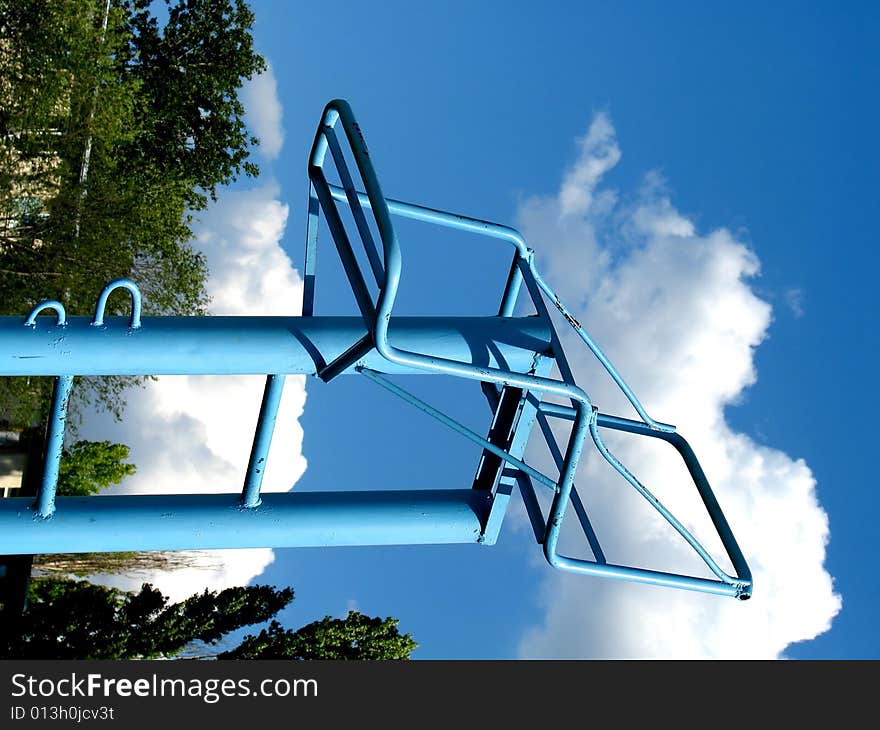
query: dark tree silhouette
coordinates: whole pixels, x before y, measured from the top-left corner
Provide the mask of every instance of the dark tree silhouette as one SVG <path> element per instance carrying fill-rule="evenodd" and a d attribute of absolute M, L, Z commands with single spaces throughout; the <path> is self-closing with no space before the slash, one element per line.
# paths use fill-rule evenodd
<path fill-rule="evenodd" d="M 23 615 L 0 626 L 0 659 L 140 659 L 177 657 L 192 642 L 203 642 L 209 650 L 207 655 L 222 659 L 350 659 L 371 660 L 408 659 L 417 645 L 410 635 L 398 632 L 398 619 L 370 617 L 352 610 L 345 619 L 325 618 L 296 630 L 285 629 L 275 620 L 257 635 L 247 635 L 237 648 L 218 653 L 209 651 L 239 628 L 267 622 L 294 599 L 293 589 L 264 586 L 232 587 L 219 592 L 205 591 L 178 603 L 170 603 L 164 595 L 147 583 L 137 592 L 127 592 L 83 581 L 49 578 L 31 583 L 28 608 Z"/>
<path fill-rule="evenodd" d="M 268 620 L 293 600 L 293 589 L 279 589 L 269 586 L 232 587 L 219 592 L 205 591 L 178 603 L 170 603 L 163 594 L 148 584 L 144 584 L 139 592 L 126 592 L 83 581 L 51 578 L 32 582 L 28 608 L 19 620 L 3 626 L 3 636 L 0 640 L 0 656 L 8 658 L 59 659 L 115 659 L 172 657 L 178 654 L 190 643 L 198 640 L 212 645 L 236 629 Z"/>
<path fill-rule="evenodd" d="M 418 645 L 409 634 L 400 634 L 397 627 L 399 621 L 390 617 L 383 619 L 368 616 L 356 611 L 350 611 L 345 619 L 335 619 L 328 616 L 294 631 L 284 628 L 275 621 L 256 636 L 247 636 L 237 648 L 217 655 L 222 659 L 289 659 L 300 660 L 323 659 L 352 660 L 398 660 L 409 659 L 412 652 Z"/>

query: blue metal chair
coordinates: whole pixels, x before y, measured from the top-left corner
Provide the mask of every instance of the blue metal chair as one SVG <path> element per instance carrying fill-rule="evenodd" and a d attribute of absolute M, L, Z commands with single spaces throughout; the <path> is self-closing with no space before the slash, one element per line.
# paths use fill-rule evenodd
<path fill-rule="evenodd" d="M 43 484 L 34 506 L 0 504 L 0 552 L 44 552 L 219 547 L 458 542 L 495 543 L 514 487 L 522 493 L 536 538 L 549 564 L 565 571 L 749 598 L 753 582 L 746 562 L 692 449 L 672 426 L 652 419 L 616 369 L 536 270 L 533 253 L 516 230 L 505 226 L 384 197 L 360 129 L 347 102 L 335 99 L 325 107 L 309 157 L 310 188 L 302 318 L 141 317 L 138 287 L 128 280 L 113 282 L 101 293 L 94 318 L 67 318 L 59 301 L 42 302 L 26 319 L 0 318 L 0 374 L 56 375 Z M 223 494 L 72 498 L 54 500 L 66 405 L 74 374 L 159 374 L 170 373 L 268 373 L 256 435 L 240 500 Z M 259 494 L 285 373 L 306 373 L 328 382 L 342 374 L 361 374 L 461 434 L 483 449 L 472 490 Z M 511 244 L 513 255 L 497 318 L 407 318 L 393 314 L 402 271 L 402 253 L 392 221 L 393 215 L 481 235 Z M 714 579 L 608 563 L 573 481 L 588 435 L 603 458 L 666 519 L 707 565 Z M 728 575 L 695 537 L 605 446 L 599 429 L 616 430 L 667 441 L 680 453 L 736 573 Z M 388 374 L 429 373 L 478 381 L 494 413 L 488 437 L 483 437 L 388 379 Z M 601 413 L 575 379 L 549 312 L 548 302 L 580 337 L 634 407 L 641 421 Z M 318 317 L 314 312 L 318 226 L 323 215 L 359 309 L 358 318 Z M 560 555 L 559 534 L 570 503 L 594 557 L 590 560 Z M 524 461 L 527 442 L 536 422 L 552 454 L 558 475 L 547 476 Z M 103 315 L 109 293 L 121 286 L 132 294 L 133 311 L 127 326 Z M 339 205 L 348 207 L 369 271 L 363 272 Z M 565 449 L 558 444 L 549 419 L 572 422 Z M 514 316 L 523 285 L 538 316 Z M 549 512 L 545 519 L 533 483 L 552 490 Z M 344 150 L 348 150 L 364 188 L 357 189 Z M 47 307 L 57 313 L 54 325 L 36 315 Z M 105 524 L 96 537 L 90 525 L 97 518 Z M 330 183 L 326 173 L 334 168 L 340 184 Z M 373 218 L 381 249 L 377 245 L 368 219 Z M 379 294 L 372 297 L 367 279 L 372 278 Z M 157 534 L 144 533 L 144 524 L 156 525 Z M 480 353 L 473 352 L 473 341 L 484 343 Z M 549 376 L 555 363 L 561 379 Z M 571 405 L 545 401 L 554 397 Z"/>

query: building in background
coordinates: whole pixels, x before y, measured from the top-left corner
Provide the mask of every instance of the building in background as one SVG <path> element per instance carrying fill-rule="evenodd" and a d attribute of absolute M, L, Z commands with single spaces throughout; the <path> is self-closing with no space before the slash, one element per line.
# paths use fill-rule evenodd
<path fill-rule="evenodd" d="M 0 430 L 0 494 L 3 498 L 10 497 L 35 496 L 40 472 L 42 440 L 37 429 L 20 431 L 14 430 Z M 33 555 L 0 555 L 0 632 L 10 629 L 15 623 L 14 619 L 22 614 L 27 605 L 27 596 L 33 561 Z"/>

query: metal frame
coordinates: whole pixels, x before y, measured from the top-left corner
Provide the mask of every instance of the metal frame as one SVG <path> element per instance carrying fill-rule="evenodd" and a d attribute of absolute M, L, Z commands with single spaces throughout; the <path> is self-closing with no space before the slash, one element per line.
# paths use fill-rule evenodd
<path fill-rule="evenodd" d="M 384 197 L 359 127 L 347 102 L 335 99 L 326 106 L 309 157 L 310 184 L 302 317 L 142 317 L 138 286 L 126 279 L 111 282 L 100 294 L 93 319 L 66 316 L 63 305 L 53 299 L 37 305 L 24 321 L 0 317 L 0 375 L 55 375 L 44 475 L 36 504 L 23 509 L 20 500 L 0 500 L 0 552 L 33 552 L 301 545 L 496 542 L 514 485 L 522 492 L 536 537 L 549 563 L 562 570 L 749 598 L 752 586 L 750 571 L 692 450 L 672 426 L 652 419 L 613 365 L 536 271 L 533 252 L 516 230 L 505 226 Z M 167 495 L 54 499 L 67 404 L 74 374 L 243 373 L 268 374 L 242 495 L 233 504 L 228 495 Z M 342 374 L 361 374 L 476 443 L 483 450 L 472 490 L 259 494 L 284 380 L 288 373 L 305 373 L 330 381 Z M 487 237 L 513 245 L 513 258 L 497 318 L 405 318 L 393 314 L 402 268 L 401 248 L 391 221 L 392 214 Z M 609 564 L 573 482 L 588 433 L 602 457 L 660 513 L 706 563 L 715 580 Z M 606 448 L 598 429 L 615 429 L 668 441 L 680 452 L 735 570 L 729 576 L 695 538 Z M 494 414 L 488 437 L 481 436 L 387 378 L 388 374 L 427 373 L 478 380 Z M 548 300 L 605 368 L 643 420 L 635 421 L 601 413 L 574 378 L 549 311 Z M 322 213 L 358 305 L 359 318 L 314 316 L 318 227 Z M 559 533 L 570 502 L 595 559 L 568 558 L 558 552 Z M 538 423 L 559 472 L 552 478 L 527 464 L 523 457 L 533 424 Z M 337 204 L 348 205 L 378 295 L 373 299 Z M 121 287 L 132 296 L 132 312 L 126 326 L 115 317 L 103 317 L 109 295 Z M 548 418 L 572 422 L 564 450 L 555 439 Z M 523 283 L 538 316 L 514 317 Z M 546 520 L 535 495 L 535 481 L 554 493 Z M 340 141 L 346 142 L 365 190 L 357 190 Z M 331 184 L 324 173 L 329 158 L 342 185 Z M 36 316 L 46 308 L 57 314 L 53 325 Z M 367 221 L 371 214 L 378 230 L 381 253 Z M 545 397 L 564 398 L 570 407 L 543 401 Z M 549 377 L 554 363 L 562 379 Z M 474 340 L 486 348 L 474 353 Z"/>
<path fill-rule="evenodd" d="M 748 566 L 691 448 L 672 426 L 653 420 L 614 366 L 536 270 L 533 252 L 514 228 L 384 197 L 360 128 L 347 101 L 334 99 L 326 107 L 309 157 L 310 203 L 306 271 L 314 282 L 318 211 L 323 211 L 362 315 L 366 332 L 356 345 L 320 374 L 326 381 L 373 349 L 390 363 L 493 384 L 501 388 L 518 388 L 538 395 L 537 415 L 543 426 L 547 416 L 561 415 L 552 405 L 540 401 L 545 395 L 567 398 L 571 403 L 562 416 L 573 421 L 572 431 L 563 454 L 549 428 L 541 429 L 557 462 L 559 477 L 553 480 L 371 370 L 360 366 L 361 373 L 504 460 L 518 471 L 526 492 L 532 479 L 552 488 L 554 495 L 541 540 L 546 558 L 552 566 L 569 571 L 749 598 L 753 582 Z M 424 222 L 478 234 L 507 242 L 515 248 L 514 259 L 500 311 L 501 316 L 512 316 L 520 287 L 524 283 L 539 317 L 549 327 L 552 354 L 563 380 L 501 368 L 479 367 L 440 356 L 409 350 L 391 343 L 388 330 L 402 271 L 401 248 L 391 221 L 391 213 Z M 588 431 L 603 458 L 661 514 L 703 560 L 718 580 L 607 564 L 582 504 L 576 510 L 596 559 L 591 561 L 559 555 L 557 547 L 563 519 L 574 492 L 575 474 Z M 607 449 L 599 433 L 600 425 L 667 440 L 680 451 L 737 575 L 728 575 L 684 525 Z M 640 423 L 599 413 L 587 394 L 577 385 L 545 303 L 545 295 L 607 371 L 642 419 Z M 337 207 L 337 201 L 349 206 L 380 293 L 373 303 Z M 356 190 L 335 130 L 340 123 L 366 191 Z M 365 207 L 372 213 L 380 234 L 383 258 L 379 258 L 367 221 Z M 329 151 L 342 185 L 330 185 L 323 170 Z M 314 311 L 313 285 L 303 311 Z"/>

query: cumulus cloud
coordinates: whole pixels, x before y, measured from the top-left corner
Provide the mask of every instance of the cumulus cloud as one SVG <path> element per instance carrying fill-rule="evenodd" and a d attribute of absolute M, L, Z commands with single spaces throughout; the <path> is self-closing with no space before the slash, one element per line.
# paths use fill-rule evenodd
<path fill-rule="evenodd" d="M 675 208 L 660 176 L 650 173 L 631 202 L 622 203 L 614 191 L 601 188 L 602 177 L 622 157 L 611 120 L 599 113 L 579 143 L 579 154 L 555 195 L 527 199 L 519 209 L 519 225 L 539 255 L 539 265 L 629 382 L 654 417 L 675 424 L 696 451 L 752 569 L 755 582 L 754 598 L 747 602 L 708 595 L 565 574 L 544 567 L 540 597 L 544 621 L 525 632 L 519 654 L 530 657 L 781 657 L 789 644 L 813 638 L 829 628 L 842 603 L 824 566 L 830 524 L 817 498 L 815 479 L 806 463 L 734 431 L 726 422 L 724 408 L 735 403 L 755 380 L 754 351 L 766 336 L 771 320 L 771 307 L 755 295 L 749 283 L 760 272 L 757 255 L 725 228 L 701 233 L 692 221 Z M 609 561 L 712 577 L 669 526 L 595 453 L 583 461 L 578 483 Z M 720 559 L 724 553 L 684 468 L 671 448 L 653 440 L 609 433 L 607 441 L 614 452 Z M 578 380 L 604 411 L 632 417 L 634 412 L 578 341 L 567 335 L 563 338 Z M 564 554 L 576 553 L 574 530 L 566 524 L 561 541 Z M 539 462 L 547 458 L 534 449 L 529 458 Z"/>
<path fill-rule="evenodd" d="M 277 158 L 282 148 L 284 137 L 282 125 L 282 107 L 278 97 L 276 79 L 271 64 L 267 64 L 267 69 L 261 74 L 247 81 L 242 87 L 240 97 L 245 108 L 247 124 L 260 141 L 259 153 L 269 161 Z"/>
<path fill-rule="evenodd" d="M 111 440 L 131 445 L 131 460 L 139 470 L 114 491 L 132 493 L 235 492 L 241 489 L 257 420 L 265 378 L 261 376 L 163 376 L 143 389 L 130 392 L 123 423 L 115 423 L 108 416 L 97 414 L 88 419 L 82 430 L 84 438 Z M 210 314 L 263 315 L 298 315 L 302 294 L 302 280 L 280 245 L 288 214 L 288 207 L 280 202 L 277 184 L 270 183 L 254 190 L 227 192 L 203 215 L 194 244 L 207 256 L 210 275 L 207 286 L 212 301 Z M 190 554 L 190 568 L 101 579 L 123 588 L 132 588 L 147 580 L 177 600 L 201 589 L 245 584 L 273 561 L 272 549 L 209 551 Z M 263 483 L 263 491 L 288 491 L 307 468 L 302 449 L 303 431 L 298 421 L 305 404 L 304 376 L 287 376 Z"/>
<path fill-rule="evenodd" d="M 261 573 L 275 560 L 272 549 L 257 548 L 238 550 L 181 551 L 175 552 L 173 567 L 159 571 L 155 569 L 137 569 L 121 574 L 89 576 L 89 580 L 94 583 L 110 586 L 128 591 L 139 591 L 143 583 L 150 583 L 173 602 L 178 602 L 206 589 L 216 591 L 233 586 L 244 586 Z"/>

